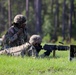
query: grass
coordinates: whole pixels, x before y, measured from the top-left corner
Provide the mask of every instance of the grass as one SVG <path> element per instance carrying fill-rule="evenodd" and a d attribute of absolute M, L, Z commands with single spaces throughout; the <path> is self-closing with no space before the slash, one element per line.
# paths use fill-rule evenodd
<path fill-rule="evenodd" d="M 76 61 L 71 61 L 70 63 L 69 58 L 69 51 L 56 51 L 56 56 L 57 57 L 53 58 L 51 53 L 50 56 L 45 58 L 36 58 L 26 57 L 22 58 L 20 57 L 6 56 L 2 55 L 0 57 L 0 75 L 76 75 Z"/>

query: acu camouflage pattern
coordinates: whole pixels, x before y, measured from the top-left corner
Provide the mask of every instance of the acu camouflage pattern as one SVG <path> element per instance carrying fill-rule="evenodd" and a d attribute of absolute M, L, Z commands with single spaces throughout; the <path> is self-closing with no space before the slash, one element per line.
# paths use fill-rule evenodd
<path fill-rule="evenodd" d="M 16 27 L 15 26 L 11 26 L 5 35 L 3 39 L 3 46 L 4 50 L 6 48 L 8 48 L 21 45 L 25 43 L 27 40 L 27 32 L 25 28 L 24 28 L 22 33 L 21 33 L 18 37 L 16 33 L 20 30 Z"/>
<path fill-rule="evenodd" d="M 22 23 L 26 22 L 26 17 L 21 14 L 17 14 L 19 15 L 16 15 L 14 19 L 14 23 L 22 24 Z"/>
<path fill-rule="evenodd" d="M 42 40 L 41 36 L 39 35 L 32 35 L 30 38 L 29 43 L 34 44 L 39 43 L 37 44 L 41 44 Z"/>
<path fill-rule="evenodd" d="M 20 46 L 10 48 L 2 50 L 0 52 L 1 56 L 3 54 L 14 56 L 20 56 L 24 57 L 24 55 L 28 56 L 37 57 L 37 53 L 35 47 L 32 45 L 28 43 L 24 44 Z"/>

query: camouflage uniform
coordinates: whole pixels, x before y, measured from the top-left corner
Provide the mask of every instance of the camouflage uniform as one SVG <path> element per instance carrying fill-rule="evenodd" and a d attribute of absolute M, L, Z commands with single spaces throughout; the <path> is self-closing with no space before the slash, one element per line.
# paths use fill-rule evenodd
<path fill-rule="evenodd" d="M 29 43 L 33 45 L 35 47 L 37 54 L 38 57 L 39 52 L 43 49 L 41 45 L 42 39 L 40 35 L 32 35 L 30 38 Z M 42 55 L 41 53 L 41 57 L 49 56 L 51 52 L 51 50 L 45 50 L 45 51 Z"/>
<path fill-rule="evenodd" d="M 26 44 L 23 44 L 19 46 L 8 48 L 0 51 L 0 54 L 3 55 L 4 54 L 14 56 L 20 56 L 20 54 L 23 58 L 25 54 L 25 56 L 29 56 L 36 57 L 37 55 L 37 54 L 36 50 L 34 46 L 28 43 L 24 43 Z"/>
<path fill-rule="evenodd" d="M 21 29 L 23 29 L 21 33 L 19 35 L 16 33 L 20 30 L 19 26 L 22 24 L 26 22 L 26 18 L 22 15 L 18 14 L 20 15 L 17 15 L 15 16 L 13 25 L 10 27 L 4 37 L 3 42 L 3 46 L 5 48 L 3 49 L 8 48 L 21 45 L 25 43 L 27 40 L 27 32 L 25 27 L 23 28 Z M 18 24 L 18 27 L 14 25 L 17 24 Z"/>
<path fill-rule="evenodd" d="M 30 41 L 26 43 L 26 50 L 23 50 L 22 53 L 22 57 L 25 53 L 25 55 L 38 57 L 38 53 L 41 49 L 43 47 L 39 45 L 39 46 L 36 44 L 41 44 L 42 39 L 41 39 L 40 35 L 32 35 L 29 40 Z M 34 46 L 37 45 L 37 47 Z"/>
<path fill-rule="evenodd" d="M 30 38 L 28 43 L 26 43 L 26 50 L 25 48 L 22 52 L 22 57 L 23 55 L 27 55 L 32 56 L 30 55 L 38 57 L 39 52 L 43 49 L 41 45 L 42 39 L 40 35 L 32 35 Z M 45 50 L 45 51 L 42 55 L 41 53 L 41 57 L 49 56 L 51 52 L 51 50 Z"/>

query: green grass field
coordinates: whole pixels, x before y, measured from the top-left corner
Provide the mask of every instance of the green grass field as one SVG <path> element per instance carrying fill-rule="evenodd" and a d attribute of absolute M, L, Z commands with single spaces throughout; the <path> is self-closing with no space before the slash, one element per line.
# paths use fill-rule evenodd
<path fill-rule="evenodd" d="M 22 58 L 20 57 L 6 56 L 0 55 L 0 75 L 76 75 L 76 61 L 75 60 L 71 61 L 69 61 L 69 51 L 56 51 L 56 57 L 54 58 L 53 59 L 52 52 L 49 57 L 43 58 L 38 58 L 26 57 Z"/>

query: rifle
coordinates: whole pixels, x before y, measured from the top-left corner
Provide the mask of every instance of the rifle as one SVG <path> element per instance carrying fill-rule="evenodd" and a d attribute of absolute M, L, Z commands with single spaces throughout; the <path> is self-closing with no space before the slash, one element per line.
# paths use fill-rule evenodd
<path fill-rule="evenodd" d="M 69 56 L 70 55 L 69 57 L 70 61 L 74 58 L 76 57 L 76 45 L 65 46 L 63 45 L 53 45 L 45 44 L 43 47 L 44 50 L 51 50 L 51 53 L 53 50 L 53 57 L 55 57 L 55 52 L 56 50 L 61 51 L 65 51 L 69 50 L 70 52 Z"/>
<path fill-rule="evenodd" d="M 53 51 L 54 50 L 65 51 L 69 49 L 69 46 L 56 45 L 51 45 L 45 44 L 43 47 L 44 50 L 52 50 Z"/>

